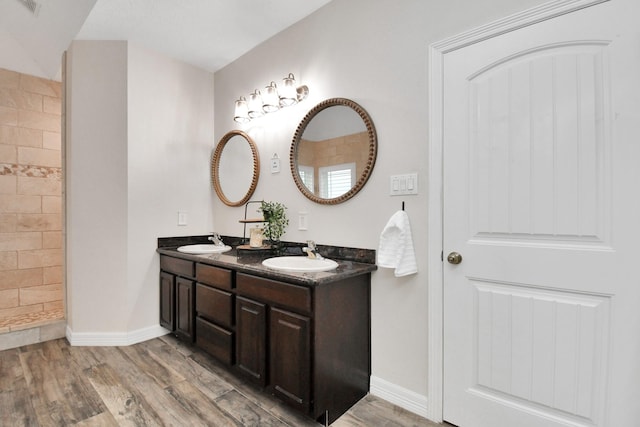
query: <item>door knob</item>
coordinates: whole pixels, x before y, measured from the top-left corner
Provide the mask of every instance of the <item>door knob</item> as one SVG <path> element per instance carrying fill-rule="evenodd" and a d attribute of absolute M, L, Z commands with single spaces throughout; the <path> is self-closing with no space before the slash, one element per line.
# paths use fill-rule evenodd
<path fill-rule="evenodd" d="M 456 252 L 451 252 L 447 257 L 447 261 L 451 264 L 460 264 L 462 261 L 462 255 Z"/>

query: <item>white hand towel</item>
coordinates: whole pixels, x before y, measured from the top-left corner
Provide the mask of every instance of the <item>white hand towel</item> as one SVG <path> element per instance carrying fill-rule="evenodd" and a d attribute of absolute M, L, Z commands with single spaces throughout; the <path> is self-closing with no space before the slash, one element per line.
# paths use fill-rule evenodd
<path fill-rule="evenodd" d="M 381 267 L 390 268 L 395 268 L 394 276 L 399 277 L 417 273 L 417 266 L 413 244 L 409 218 L 405 211 L 400 210 L 391 217 L 380 235 L 380 239 L 377 264 Z"/>

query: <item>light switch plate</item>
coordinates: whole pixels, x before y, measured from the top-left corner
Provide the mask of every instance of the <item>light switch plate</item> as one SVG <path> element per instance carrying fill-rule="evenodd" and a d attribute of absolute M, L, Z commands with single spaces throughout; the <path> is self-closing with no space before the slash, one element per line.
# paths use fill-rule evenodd
<path fill-rule="evenodd" d="M 300 211 L 298 215 L 298 230 L 308 230 L 308 213 L 303 211 Z"/>
<path fill-rule="evenodd" d="M 274 157 L 271 158 L 271 164 L 270 162 L 271 168 L 271 173 L 279 173 L 280 171 L 280 159 L 276 156 L 278 155 L 274 154 Z"/>
<path fill-rule="evenodd" d="M 390 196 L 405 195 L 413 195 L 418 194 L 418 173 L 408 173 L 410 174 L 394 175 L 390 176 Z"/>
<path fill-rule="evenodd" d="M 181 226 L 186 226 L 188 223 L 188 215 L 186 211 L 178 211 L 178 225 Z"/>

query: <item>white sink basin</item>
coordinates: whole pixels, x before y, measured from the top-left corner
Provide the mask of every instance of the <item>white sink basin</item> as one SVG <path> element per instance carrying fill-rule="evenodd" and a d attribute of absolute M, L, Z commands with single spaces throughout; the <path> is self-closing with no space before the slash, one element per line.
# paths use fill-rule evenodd
<path fill-rule="evenodd" d="M 338 265 L 335 261 L 328 259 L 312 259 L 306 256 L 283 256 L 265 259 L 262 263 L 264 266 L 276 270 L 292 272 L 316 272 L 327 271 L 335 269 Z"/>
<path fill-rule="evenodd" d="M 196 244 L 192 245 L 181 246 L 176 249 L 180 252 L 191 254 L 210 254 L 223 253 L 231 250 L 232 248 L 226 245 L 222 246 L 211 244 Z"/>

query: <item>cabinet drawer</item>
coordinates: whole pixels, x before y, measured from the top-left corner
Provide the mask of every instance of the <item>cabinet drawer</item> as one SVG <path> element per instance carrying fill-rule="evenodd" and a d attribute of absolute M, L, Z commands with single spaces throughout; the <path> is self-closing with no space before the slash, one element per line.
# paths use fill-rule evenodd
<path fill-rule="evenodd" d="M 220 290 L 198 283 L 196 286 L 196 311 L 198 314 L 224 326 L 232 327 L 233 323 L 233 311 L 234 303 L 232 294 L 224 291 Z"/>
<path fill-rule="evenodd" d="M 310 288 L 294 285 L 241 273 L 237 273 L 236 284 L 238 294 L 254 298 L 258 300 L 279 305 L 303 313 L 310 314 L 311 310 L 311 292 Z"/>
<path fill-rule="evenodd" d="M 173 273 L 179 275 L 189 277 L 194 277 L 194 263 L 190 261 L 185 260 L 162 255 L 160 257 L 160 268 L 165 271 Z"/>
<path fill-rule="evenodd" d="M 219 360 L 229 365 L 233 364 L 233 332 L 227 330 L 213 324 L 201 318 L 196 318 L 196 345 Z"/>
<path fill-rule="evenodd" d="M 203 264 L 196 264 L 196 281 L 220 288 L 231 290 L 232 288 L 232 272 L 229 270 Z"/>

